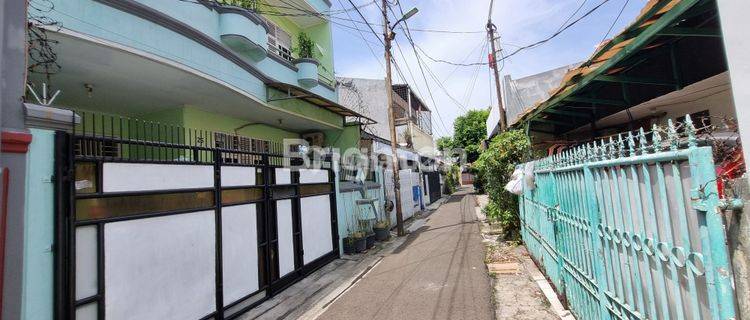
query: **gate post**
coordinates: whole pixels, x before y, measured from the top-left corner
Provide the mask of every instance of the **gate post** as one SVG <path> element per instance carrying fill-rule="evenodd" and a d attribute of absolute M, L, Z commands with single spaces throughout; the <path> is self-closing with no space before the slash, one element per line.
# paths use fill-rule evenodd
<path fill-rule="evenodd" d="M 600 242 L 600 236 L 598 230 L 598 226 L 600 217 L 598 203 L 596 197 L 595 183 L 592 170 L 587 163 L 583 167 L 586 195 L 586 203 L 589 215 L 589 229 L 591 234 L 593 251 L 595 252 L 594 260 L 604 261 L 603 253 Z M 607 308 L 607 298 L 604 287 L 606 285 L 604 265 L 601 263 L 594 263 L 595 278 L 597 286 L 597 290 L 599 301 L 599 309 L 601 319 L 612 319 Z"/>
<path fill-rule="evenodd" d="M 713 152 L 711 147 L 696 147 L 692 142 L 689 154 L 689 165 L 693 181 L 691 193 L 694 208 L 704 214 L 710 247 L 703 250 L 709 250 L 705 263 L 707 278 L 710 282 L 709 272 L 713 275 L 715 295 L 718 306 L 719 318 L 723 320 L 736 319 L 736 303 L 732 284 L 733 280 L 733 272 L 729 257 L 726 233 L 722 212 L 719 206 L 719 200 L 716 179 L 717 181 L 713 158 Z M 711 294 L 709 282 L 709 296 Z"/>
<path fill-rule="evenodd" d="M 214 150 L 213 155 L 214 177 L 214 189 L 215 223 L 215 269 L 216 309 L 216 319 L 224 319 L 223 285 L 223 264 L 222 241 L 222 216 L 221 177 L 222 154 L 220 150 Z"/>

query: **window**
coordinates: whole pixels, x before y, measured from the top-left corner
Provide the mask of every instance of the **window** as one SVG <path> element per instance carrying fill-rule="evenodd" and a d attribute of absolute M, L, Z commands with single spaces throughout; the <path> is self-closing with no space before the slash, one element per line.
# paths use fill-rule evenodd
<path fill-rule="evenodd" d="M 109 157 L 114 158 L 120 156 L 120 144 L 116 142 L 110 141 L 103 141 L 83 139 L 79 139 L 75 146 L 75 155 L 79 156 L 90 157 Z"/>
<path fill-rule="evenodd" d="M 292 48 L 292 43 L 291 36 L 277 25 L 267 19 L 264 19 L 268 26 L 268 47 L 269 51 L 286 60 L 291 62 L 293 60 L 291 48 Z"/>
<path fill-rule="evenodd" d="M 239 136 L 222 133 L 214 133 L 215 147 L 226 150 L 234 150 L 244 152 L 269 153 L 270 149 L 270 142 L 266 140 L 262 140 Z M 260 163 L 262 159 L 257 155 L 242 153 L 222 152 L 222 159 L 224 163 L 247 164 L 256 164 Z"/>

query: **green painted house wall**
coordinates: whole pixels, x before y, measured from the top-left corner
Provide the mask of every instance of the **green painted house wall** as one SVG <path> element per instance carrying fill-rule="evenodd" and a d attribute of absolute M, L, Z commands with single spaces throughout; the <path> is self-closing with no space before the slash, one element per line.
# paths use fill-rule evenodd
<path fill-rule="evenodd" d="M 300 99 L 285 99 L 283 100 L 279 100 L 268 102 L 273 106 L 277 107 L 305 118 L 312 119 L 314 120 L 336 128 L 341 128 L 343 124 L 343 117 L 326 109 L 322 108 Z M 276 90 L 270 90 L 271 92 L 270 97 L 283 97 L 287 94 Z"/>
<path fill-rule="evenodd" d="M 322 21 L 321 23 L 302 29 L 291 20 L 282 16 L 271 14 L 261 14 L 266 18 L 287 32 L 292 37 L 292 49 L 297 47 L 297 35 L 303 31 L 309 35 L 311 39 L 322 48 L 324 52 L 319 52 L 317 49 L 315 58 L 320 62 L 319 68 L 319 72 L 329 78 L 333 79 L 333 56 L 332 33 L 331 23 Z M 277 12 L 275 8 L 267 6 L 265 3 L 261 3 L 260 10 L 264 12 Z M 293 56 L 297 58 L 297 54 L 293 52 Z"/>
<path fill-rule="evenodd" d="M 206 111 L 192 106 L 184 106 L 144 115 L 141 118 L 162 123 L 178 125 L 188 128 L 198 129 L 235 134 L 282 143 L 284 139 L 299 138 L 299 134 L 263 124 L 252 124 L 247 121 L 230 117 L 223 115 Z"/>
<path fill-rule="evenodd" d="M 349 148 L 358 148 L 360 139 L 361 138 L 359 125 L 354 125 L 350 126 L 346 126 L 341 130 L 328 130 L 324 131 L 325 137 L 325 146 L 329 146 L 331 147 L 338 148 L 342 154 Z"/>

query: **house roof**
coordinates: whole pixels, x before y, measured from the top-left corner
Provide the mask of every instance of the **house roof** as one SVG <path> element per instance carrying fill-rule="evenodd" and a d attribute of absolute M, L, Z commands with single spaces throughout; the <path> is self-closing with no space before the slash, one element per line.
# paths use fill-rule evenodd
<path fill-rule="evenodd" d="M 613 38 L 599 45 L 591 57 L 579 66 L 568 71 L 559 85 L 550 92 L 550 97 L 521 112 L 516 126 L 528 124 L 531 130 L 553 134 L 563 133 L 639 103 L 681 88 L 683 86 L 722 72 L 725 68 L 715 0 L 649 0 L 635 21 Z M 581 112 L 582 108 L 591 111 Z M 685 73 L 681 80 L 680 73 Z"/>

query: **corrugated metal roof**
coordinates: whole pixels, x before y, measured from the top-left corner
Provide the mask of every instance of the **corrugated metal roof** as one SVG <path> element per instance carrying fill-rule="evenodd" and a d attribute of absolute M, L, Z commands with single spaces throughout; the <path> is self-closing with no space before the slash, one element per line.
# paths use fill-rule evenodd
<path fill-rule="evenodd" d="M 620 68 L 612 68 L 616 62 L 637 51 L 646 48 L 650 48 L 659 45 L 644 46 L 649 42 L 644 42 L 644 33 L 658 21 L 666 16 L 672 10 L 682 3 L 684 7 L 688 7 L 698 2 L 697 0 L 650 0 L 644 7 L 637 18 L 626 28 L 622 32 L 606 42 L 601 43 L 589 59 L 578 67 L 570 70 L 563 78 L 559 86 L 551 91 L 548 99 L 538 102 L 521 113 L 519 123 L 525 122 L 541 111 L 553 105 L 554 101 L 571 93 L 575 90 L 581 89 L 582 80 L 593 73 L 602 74 L 616 74 Z M 662 24 L 656 28 L 663 28 L 665 24 Z M 665 17 L 672 20 L 675 16 Z M 654 36 L 655 32 L 646 36 Z"/>

